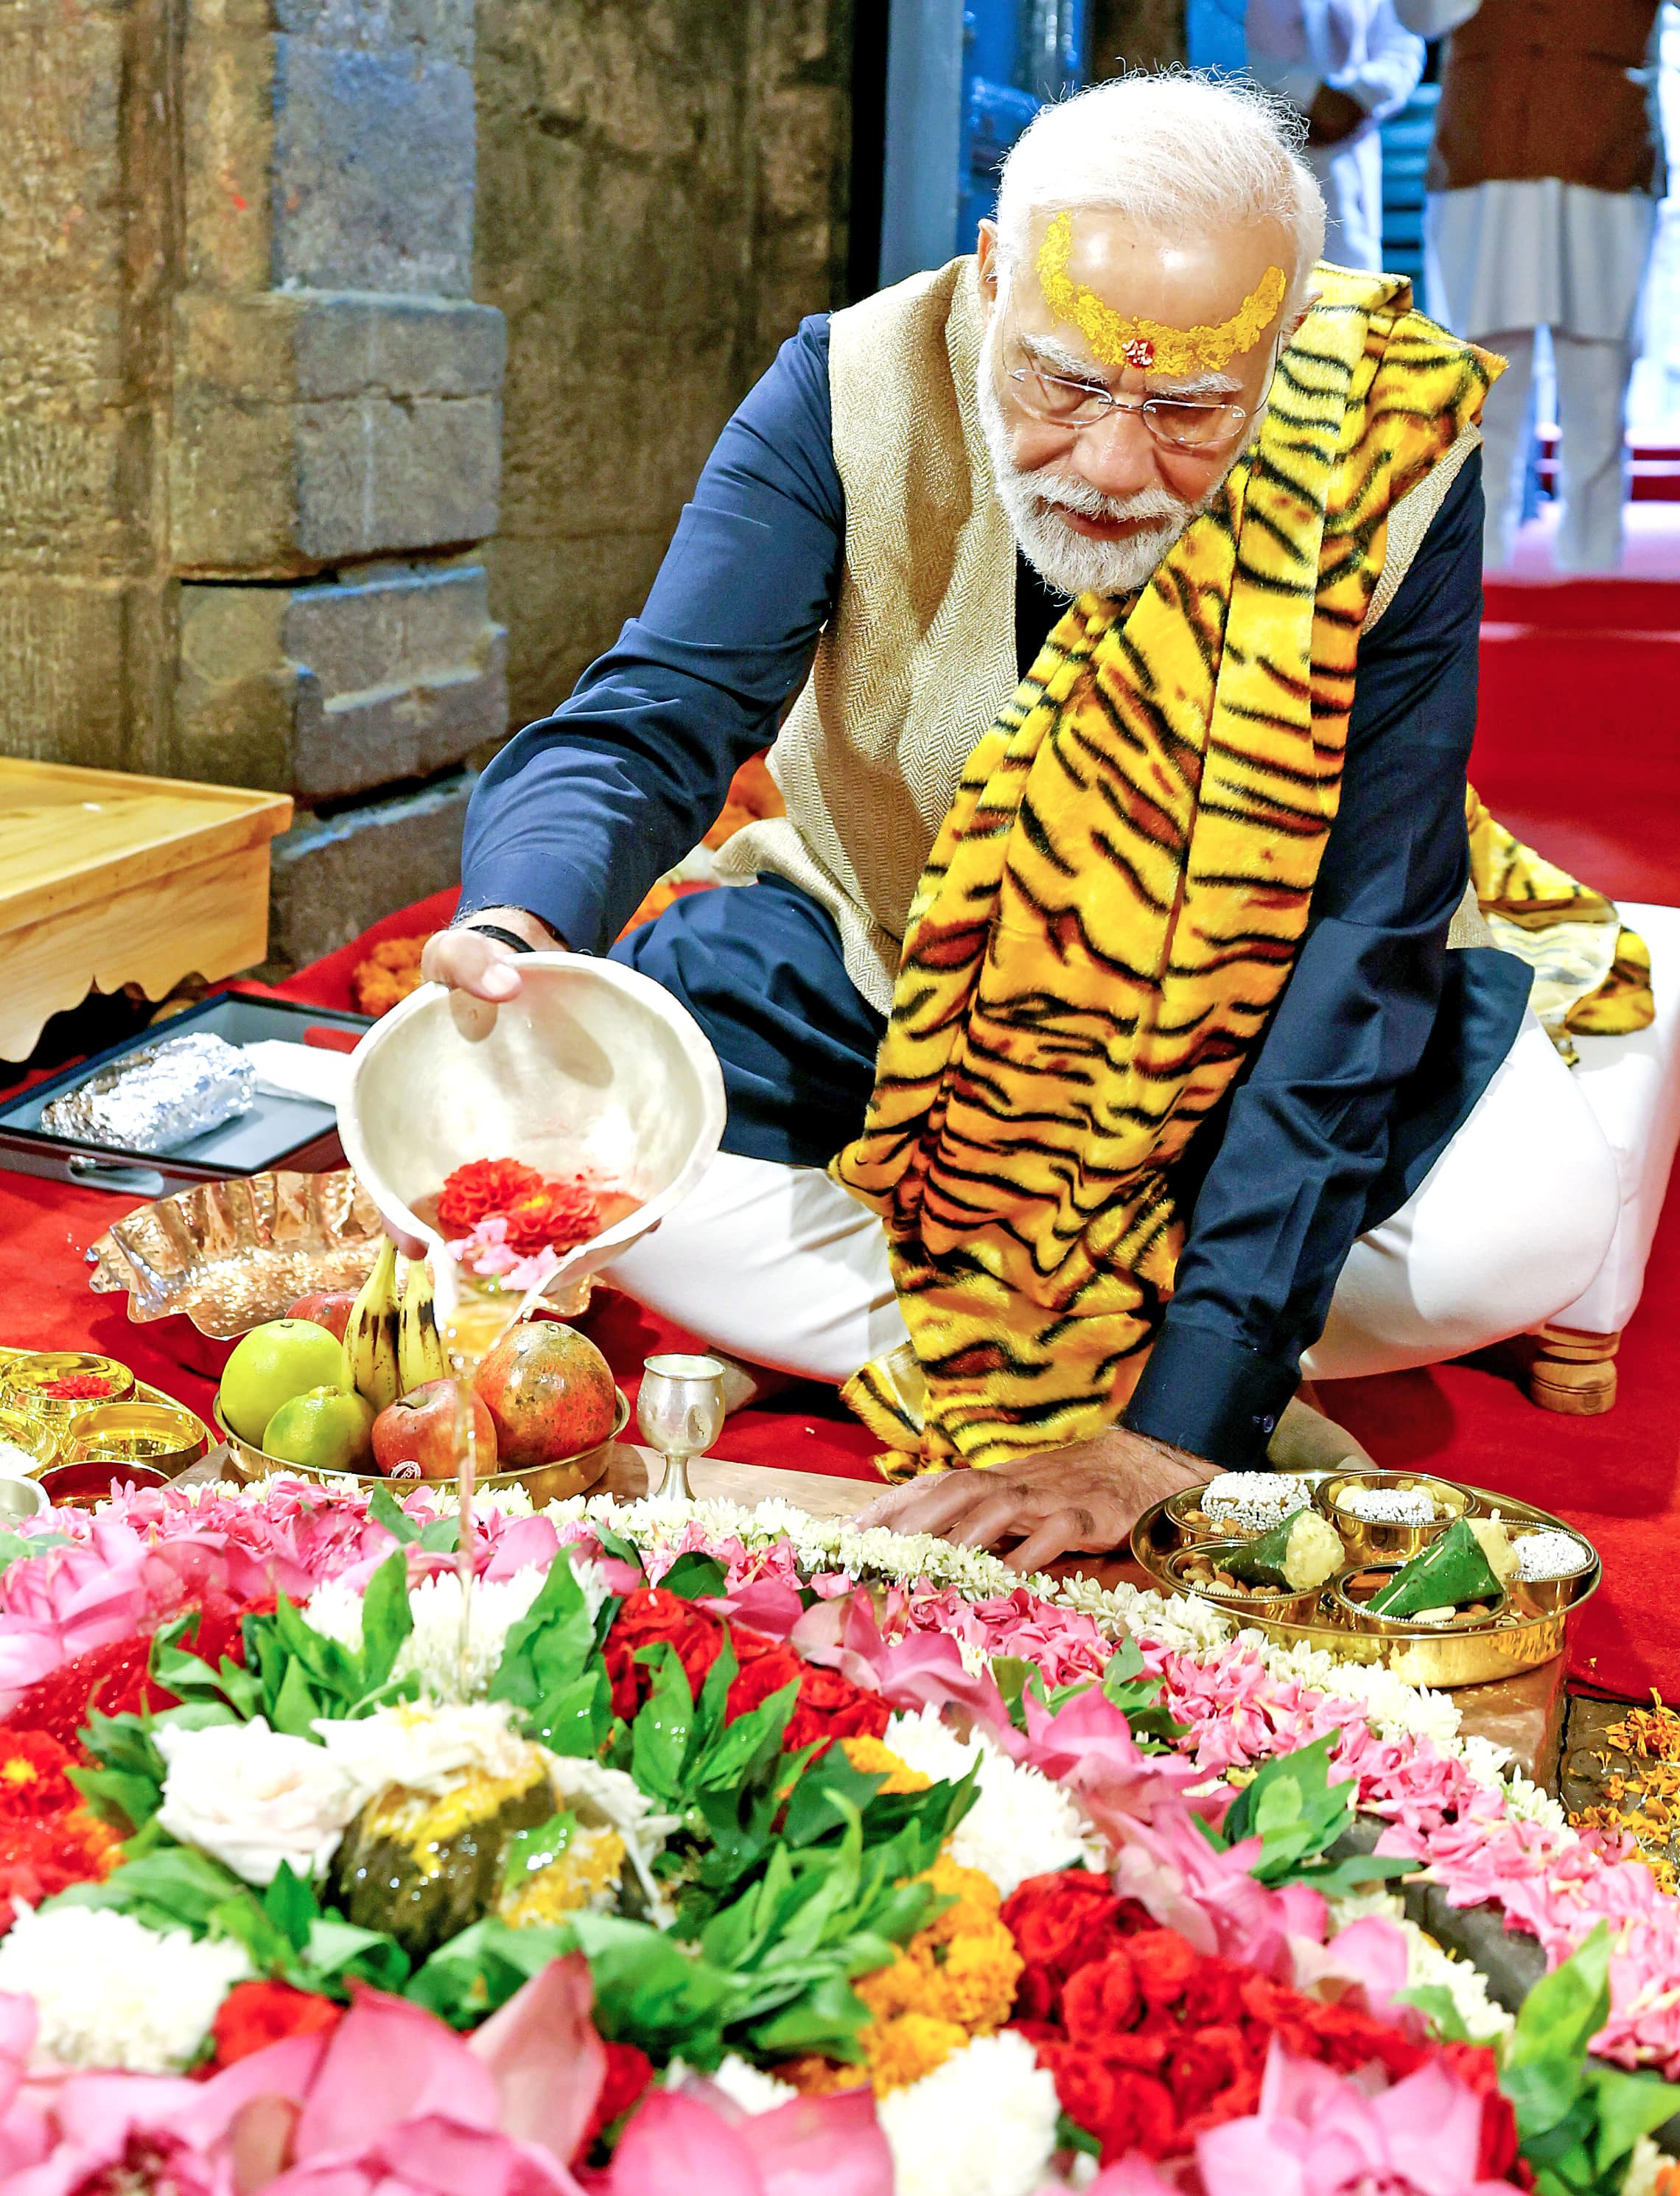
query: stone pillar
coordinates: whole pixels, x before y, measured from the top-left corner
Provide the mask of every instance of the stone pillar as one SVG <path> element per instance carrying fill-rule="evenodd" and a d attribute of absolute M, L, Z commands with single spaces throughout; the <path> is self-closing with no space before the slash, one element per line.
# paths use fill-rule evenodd
<path fill-rule="evenodd" d="M 453 880 L 468 781 L 459 765 L 505 726 L 505 649 L 476 548 L 497 526 L 503 319 L 471 298 L 475 185 L 472 0 L 15 0 L 0 26 L 0 658 L 4 750 L 287 789 L 303 805 L 297 825 L 274 848 L 274 962 L 292 964 L 331 949 L 392 906 Z"/>

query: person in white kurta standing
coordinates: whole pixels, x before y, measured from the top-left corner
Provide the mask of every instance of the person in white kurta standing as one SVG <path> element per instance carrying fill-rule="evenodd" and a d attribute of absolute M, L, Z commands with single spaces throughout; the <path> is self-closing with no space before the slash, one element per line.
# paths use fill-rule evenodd
<path fill-rule="evenodd" d="M 1450 327 L 1510 361 L 1484 409 L 1485 566 L 1505 566 L 1520 516 L 1529 437 L 1536 331 L 1550 329 L 1557 381 L 1561 516 L 1554 554 L 1565 572 L 1614 572 L 1622 556 L 1626 392 L 1635 355 L 1634 328 L 1664 181 L 1652 54 L 1660 0 L 1393 0 L 1403 22 L 1426 38 L 1449 33 L 1426 215 L 1429 310 Z"/>
<path fill-rule="evenodd" d="M 1376 272 L 1381 270 L 1383 191 L 1380 124 L 1403 108 L 1417 85 L 1425 61 L 1424 42 L 1401 26 L 1392 0 L 1247 0 L 1245 30 L 1250 72 L 1258 83 L 1286 99 L 1308 124 L 1305 156 L 1324 190 L 1327 216 L 1325 257 L 1331 262 Z"/>

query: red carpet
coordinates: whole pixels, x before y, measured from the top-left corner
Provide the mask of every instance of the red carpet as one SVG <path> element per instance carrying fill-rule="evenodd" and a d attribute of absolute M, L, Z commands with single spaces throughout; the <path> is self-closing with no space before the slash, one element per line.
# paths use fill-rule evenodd
<path fill-rule="evenodd" d="M 1680 1189 L 1671 1190 L 1641 1306 L 1622 1343 L 1620 1401 L 1600 1419 L 1566 1419 L 1533 1407 L 1505 1355 L 1325 1388 L 1325 1402 L 1383 1463 L 1434 1468 L 1544 1504 L 1579 1525 L 1603 1553 L 1607 1583 L 1581 1619 L 1573 1663 L 1579 1680 L 1635 1696 L 1654 1686 L 1680 1700 L 1680 1635 L 1667 1607 L 1680 1557 Z M 1475 783 L 1494 812 L 1551 855 L 1613 894 L 1680 903 L 1680 748 L 1673 739 L 1671 694 L 1680 664 L 1680 587 L 1641 580 L 1489 585 Z M 0 1262 L 8 1286 L 0 1344 L 100 1348 L 199 1409 L 207 1409 L 220 1352 L 188 1334 L 130 1325 L 121 1300 L 88 1294 L 83 1251 L 124 1207 L 110 1196 L 0 1172 Z M 746 1462 L 869 1477 L 870 1439 L 828 1391 L 798 1388 L 730 1421 L 728 1453 Z M 323 1005 L 349 1006 L 349 974 L 373 938 L 419 932 L 447 918 L 453 896 L 446 893 L 401 913 L 282 987 L 288 995 Z M 629 1389 L 646 1354 L 681 1342 L 614 1293 L 603 1292 L 586 1322 Z"/>

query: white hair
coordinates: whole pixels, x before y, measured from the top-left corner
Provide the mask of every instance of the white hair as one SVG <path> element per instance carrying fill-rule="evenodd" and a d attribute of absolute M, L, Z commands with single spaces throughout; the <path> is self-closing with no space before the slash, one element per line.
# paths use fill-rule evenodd
<path fill-rule="evenodd" d="M 1299 153 L 1304 128 L 1285 103 L 1250 83 L 1182 72 L 1130 74 L 1098 84 L 1042 109 L 1010 152 L 1002 171 L 996 219 L 1004 269 L 1013 274 L 1026 263 L 1034 222 L 1064 209 L 1119 208 L 1147 232 L 1209 234 L 1273 219 L 1294 238 L 1296 253 L 1284 309 L 1286 319 L 1302 309 L 1309 298 L 1312 270 L 1323 251 L 1326 210 L 1319 185 Z"/>

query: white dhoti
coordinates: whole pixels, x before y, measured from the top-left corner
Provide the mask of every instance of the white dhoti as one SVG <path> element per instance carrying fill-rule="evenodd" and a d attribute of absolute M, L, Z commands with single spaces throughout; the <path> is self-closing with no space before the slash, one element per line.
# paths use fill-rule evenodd
<path fill-rule="evenodd" d="M 1451 1358 L 1542 1325 L 1586 1289 L 1603 1260 L 1615 1225 L 1619 1197 L 1614 1160 L 1600 1128 L 1563 1062 L 1531 1013 L 1505 1060 L 1455 1137 L 1400 1211 L 1356 1241 L 1342 1271 L 1324 1335 L 1303 1361 L 1303 1375 L 1330 1379 L 1393 1371 Z M 732 1357 L 834 1384 L 906 1339 L 880 1221 L 820 1170 L 720 1153 L 689 1199 L 604 1276 L 649 1309 Z"/>

